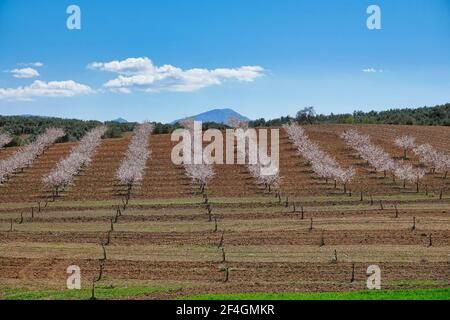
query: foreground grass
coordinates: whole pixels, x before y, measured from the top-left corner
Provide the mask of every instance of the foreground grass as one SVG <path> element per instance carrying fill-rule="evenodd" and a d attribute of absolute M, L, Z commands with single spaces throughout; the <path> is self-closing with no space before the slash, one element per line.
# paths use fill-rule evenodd
<path fill-rule="evenodd" d="M 300 293 L 253 293 L 231 294 L 213 294 L 197 295 L 178 299 L 181 300 L 450 300 L 450 288 L 445 288 L 441 289 L 424 289 L 408 290 L 376 291 L 342 292 Z M 0 288 L 0 300 L 87 300 L 91 298 L 91 289 L 73 290 L 33 290 L 21 288 Z M 181 289 L 181 287 L 159 287 L 137 286 L 120 288 L 112 287 L 100 287 L 96 288 L 95 293 L 96 299 L 100 300 L 117 299 L 131 299 L 145 295 L 164 292 L 176 291 Z"/>
<path fill-rule="evenodd" d="M 51 290 L 31 291 L 27 289 L 0 289 L 0 300 L 87 300 L 91 298 L 91 289 L 73 290 Z M 122 288 L 100 287 L 95 289 L 95 295 L 96 299 L 101 300 L 127 298 L 131 298 L 148 294 L 171 291 L 181 289 L 179 288 L 153 287 L 136 287 Z"/>
<path fill-rule="evenodd" d="M 450 288 L 443 289 L 431 289 L 409 290 L 381 291 L 342 292 L 305 293 L 260 293 L 226 294 L 215 294 L 199 295 L 186 298 L 188 300 L 450 300 Z"/>

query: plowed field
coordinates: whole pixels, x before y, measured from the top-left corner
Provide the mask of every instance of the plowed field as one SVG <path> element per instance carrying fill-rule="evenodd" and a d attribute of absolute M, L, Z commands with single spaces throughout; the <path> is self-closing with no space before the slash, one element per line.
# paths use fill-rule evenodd
<path fill-rule="evenodd" d="M 197 189 L 185 175 L 183 167 L 174 165 L 170 157 L 173 145 L 168 134 L 151 136 L 149 147 L 152 151 L 142 183 L 134 189 L 129 205 L 115 221 L 118 206 L 122 205 L 123 187 L 118 184 L 115 175 L 130 141 L 129 136 L 118 139 L 103 140 L 91 163 L 55 201 L 50 200 L 51 192 L 43 186 L 41 180 L 61 159 L 69 154 L 74 143 L 55 144 L 29 167 L 18 173 L 0 187 L 0 299 L 14 288 L 27 288 L 31 291 L 48 290 L 65 291 L 68 265 L 80 266 L 83 288 L 90 288 L 92 277 L 102 275 L 96 285 L 100 287 L 155 287 L 168 289 L 135 297 L 145 299 L 173 298 L 202 293 L 288 292 L 348 291 L 366 289 L 367 266 L 378 265 L 382 271 L 382 289 L 450 287 L 450 177 L 444 180 L 441 174 L 427 173 L 417 193 L 414 184 L 403 188 L 402 183 L 376 173 L 350 150 L 339 135 L 350 126 L 369 136 L 395 158 L 404 152 L 393 145 L 395 137 L 405 134 L 413 135 L 421 143 L 429 143 L 441 151 L 450 152 L 450 127 L 434 127 L 372 125 L 368 126 L 326 125 L 305 127 L 309 137 L 344 166 L 355 166 L 358 176 L 349 186 L 350 194 L 343 194 L 342 188 L 317 177 L 296 150 L 284 132 L 280 130 L 280 146 L 281 200 L 256 183 L 244 165 L 215 165 L 216 175 L 207 188 L 212 214 L 210 221 L 203 198 Z M 0 160 L 10 156 L 15 149 L 0 150 Z M 408 161 L 418 166 L 418 159 L 410 152 Z M 227 267 L 230 277 L 225 281 Z"/>

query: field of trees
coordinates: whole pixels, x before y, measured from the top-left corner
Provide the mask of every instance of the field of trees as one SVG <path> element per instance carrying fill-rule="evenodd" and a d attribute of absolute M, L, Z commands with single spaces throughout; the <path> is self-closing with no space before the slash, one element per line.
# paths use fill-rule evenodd
<path fill-rule="evenodd" d="M 277 293 L 358 292 L 366 289 L 367 269 L 371 264 L 380 266 L 382 290 L 444 289 L 450 286 L 450 127 L 439 126 L 330 124 L 322 125 L 286 125 L 280 128 L 280 173 L 270 179 L 263 179 L 257 166 L 235 165 L 208 165 L 176 166 L 171 161 L 172 142 L 169 134 L 152 134 L 157 126 L 152 124 L 132 125 L 120 137 L 100 139 L 110 130 L 99 123 L 85 129 L 79 141 L 70 139 L 62 143 L 55 143 L 68 132 L 46 128 L 26 146 L 1 148 L 9 143 L 10 136 L 0 136 L 0 298 L 90 298 L 94 287 L 96 298 L 164 299 L 212 294 Z M 83 290 L 75 293 L 66 289 L 67 268 L 72 265 L 80 266 Z M 179 124 L 189 129 L 189 122 Z"/>

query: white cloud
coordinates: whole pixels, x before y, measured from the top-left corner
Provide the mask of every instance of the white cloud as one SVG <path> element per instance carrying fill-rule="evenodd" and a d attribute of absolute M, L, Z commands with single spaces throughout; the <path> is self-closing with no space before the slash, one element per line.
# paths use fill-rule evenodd
<path fill-rule="evenodd" d="M 142 73 L 154 70 L 155 67 L 153 66 L 152 62 L 149 58 L 146 57 L 142 58 L 129 58 L 125 60 L 121 61 L 113 61 L 105 63 L 97 62 L 92 63 L 87 66 L 91 69 L 96 69 L 122 74 L 131 74 Z"/>
<path fill-rule="evenodd" d="M 104 63 L 100 62 L 95 62 L 88 65 L 88 69 L 99 70 L 117 73 L 118 77 L 105 83 L 104 87 L 116 92 L 129 93 L 134 89 L 138 89 L 150 92 L 165 91 L 190 92 L 214 85 L 219 85 L 225 80 L 230 79 L 234 79 L 239 81 L 250 82 L 263 75 L 264 69 L 259 66 L 244 66 L 237 68 L 221 68 L 212 70 L 201 68 L 196 68 L 184 70 L 171 65 L 155 66 L 150 59 L 146 57 L 140 58 L 130 58 L 120 61 L 113 61 Z"/>
<path fill-rule="evenodd" d="M 31 78 L 38 77 L 40 76 L 38 71 L 32 68 L 23 68 L 21 69 L 14 69 L 10 71 L 15 78 Z"/>
<path fill-rule="evenodd" d="M 71 80 L 65 81 L 58 81 L 44 82 L 36 79 L 31 85 L 14 88 L 0 88 L 0 100 L 21 100 L 28 101 L 38 97 L 71 97 L 77 95 L 88 94 L 94 92 L 89 86 L 77 83 Z"/>
<path fill-rule="evenodd" d="M 378 70 L 374 68 L 365 68 L 367 69 L 363 69 L 362 72 L 367 73 L 378 73 L 376 72 L 380 73 L 384 71 L 382 69 L 378 69 Z"/>
<path fill-rule="evenodd" d="M 28 63 L 18 63 L 19 66 L 32 67 L 37 68 L 42 67 L 45 65 L 41 62 L 32 62 Z"/>

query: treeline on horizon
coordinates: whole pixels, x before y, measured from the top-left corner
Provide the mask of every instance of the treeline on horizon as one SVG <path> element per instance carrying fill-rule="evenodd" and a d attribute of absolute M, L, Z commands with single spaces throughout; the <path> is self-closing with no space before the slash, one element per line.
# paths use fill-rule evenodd
<path fill-rule="evenodd" d="M 384 111 L 369 111 L 371 112 L 356 111 L 352 114 L 335 114 L 325 115 L 321 114 L 317 115 L 312 107 L 306 108 L 299 111 L 295 117 L 287 116 L 271 120 L 259 119 L 250 122 L 250 126 L 255 127 L 275 127 L 287 123 L 295 121 L 301 124 L 380 124 L 403 125 L 419 125 L 442 126 L 450 126 L 450 103 L 439 105 L 432 107 L 426 107 L 411 109 L 392 109 Z"/>
<path fill-rule="evenodd" d="M 277 127 L 290 122 L 297 122 L 301 124 L 381 124 L 404 125 L 433 125 L 450 126 L 450 103 L 442 105 L 410 109 L 393 109 L 379 112 L 375 111 L 366 112 L 356 111 L 352 114 L 333 114 L 328 115 L 316 114 L 313 107 L 305 108 L 299 111 L 295 117 L 287 116 L 271 120 L 259 119 L 249 122 L 249 127 Z M 133 122 L 125 123 L 111 122 L 89 121 L 74 119 L 66 119 L 51 117 L 29 116 L 0 116 L 0 132 L 6 132 L 12 136 L 13 140 L 7 147 L 23 145 L 32 141 L 48 128 L 55 127 L 65 129 L 66 135 L 59 142 L 78 141 L 88 131 L 102 124 L 109 126 L 104 138 L 117 138 L 122 137 L 124 133 L 133 131 L 137 123 Z M 179 128 L 180 124 L 172 124 L 154 123 L 154 134 L 161 134 L 170 133 Z M 204 131 L 211 128 L 220 129 L 230 128 L 225 125 L 212 122 L 203 122 Z"/>

